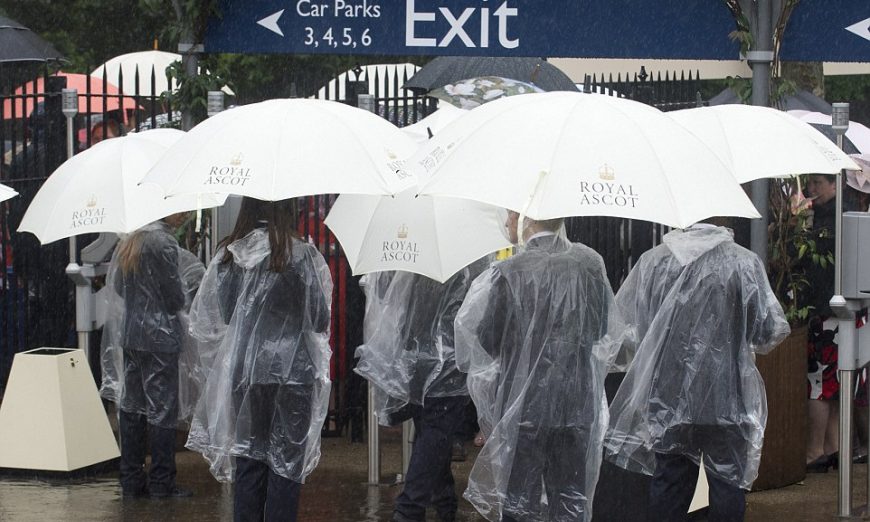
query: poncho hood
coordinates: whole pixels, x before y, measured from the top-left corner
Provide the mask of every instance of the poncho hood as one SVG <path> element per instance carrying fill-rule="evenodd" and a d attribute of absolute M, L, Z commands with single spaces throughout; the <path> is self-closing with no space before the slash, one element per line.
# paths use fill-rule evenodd
<path fill-rule="evenodd" d="M 269 255 L 271 251 L 267 230 L 263 229 L 255 229 L 244 237 L 235 241 L 226 248 L 232 255 L 235 264 L 245 269 L 250 269 L 254 267 Z"/>
<path fill-rule="evenodd" d="M 733 241 L 733 232 L 728 228 L 702 224 L 698 224 L 684 230 L 674 230 L 663 236 L 663 242 L 682 266 L 687 265 L 702 255 L 724 242 Z"/>

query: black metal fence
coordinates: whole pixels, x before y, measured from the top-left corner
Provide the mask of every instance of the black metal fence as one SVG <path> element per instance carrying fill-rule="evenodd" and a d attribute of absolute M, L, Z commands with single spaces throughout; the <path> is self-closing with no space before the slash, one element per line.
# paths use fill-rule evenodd
<path fill-rule="evenodd" d="M 61 89 L 68 87 L 78 90 L 78 114 L 72 119 L 74 152 L 85 150 L 98 140 L 145 126 L 157 126 L 164 111 L 172 117 L 172 111 L 158 96 L 141 96 L 139 86 L 155 85 L 158 72 L 152 69 L 146 82 L 136 70 L 134 81 L 136 88 L 133 93 L 125 93 L 114 87 L 114 82 L 83 75 L 51 74 L 47 69 L 22 71 L 6 64 L 0 67 L 0 181 L 19 192 L 19 196 L 1 204 L 0 256 L 4 265 L 0 299 L 0 394 L 4 388 L 14 353 L 42 346 L 72 346 L 76 344 L 73 286 L 64 271 L 69 259 L 69 242 L 59 241 L 42 246 L 32 234 L 15 232 L 25 211 L 44 181 L 67 157 L 67 120 L 61 108 Z M 79 249 L 91 240 L 92 236 L 77 241 Z M 117 85 L 124 84 L 120 71 Z"/>
<path fill-rule="evenodd" d="M 47 71 L 41 72 L 41 82 L 25 83 L 0 71 L 0 181 L 18 191 L 21 195 L 1 204 L 0 256 L 4 264 L 0 302 L 0 395 L 4 387 L 14 353 L 42 346 L 71 346 L 76 343 L 72 285 L 63 272 L 69 257 L 65 240 L 41 247 L 33 235 L 15 232 L 27 206 L 48 175 L 66 159 L 66 121 L 60 106 L 60 89 L 82 78 L 49 75 Z M 355 347 L 362 343 L 364 297 L 336 239 L 323 222 L 337 195 L 320 195 L 300 199 L 300 233 L 321 249 L 334 280 L 332 331 L 332 365 L 333 391 L 324 433 L 333 436 L 349 430 L 352 439 L 363 440 L 365 393 L 364 381 L 353 373 Z M 154 92 L 158 71 L 148 71 L 141 76 L 136 71 L 134 93 L 115 92 L 106 78 L 81 83 L 79 113 L 73 121 L 76 150 L 84 150 L 101 137 L 130 130 L 177 125 L 178 115 L 165 100 L 139 92 Z M 410 74 L 404 67 L 376 68 L 372 74 L 362 68 L 337 77 L 318 97 L 357 105 L 357 94 L 373 94 L 378 114 L 400 127 L 416 122 L 435 110 L 436 100 L 401 89 Z M 659 242 L 665 229 L 650 223 L 616 218 L 572 218 L 566 222 L 569 238 L 586 243 L 603 255 L 611 282 L 616 289 L 638 256 Z M 650 79 L 643 70 L 631 80 L 587 78 L 585 90 L 603 90 L 651 104 L 666 110 L 697 105 L 698 80 L 695 75 Z M 115 85 L 124 85 L 121 72 Z M 87 238 L 78 242 L 80 246 L 88 244 Z"/>

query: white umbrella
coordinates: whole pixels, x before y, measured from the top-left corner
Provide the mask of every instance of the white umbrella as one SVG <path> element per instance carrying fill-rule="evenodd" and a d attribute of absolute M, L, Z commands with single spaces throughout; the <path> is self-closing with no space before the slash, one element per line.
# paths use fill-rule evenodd
<path fill-rule="evenodd" d="M 178 212 L 221 205 L 226 196 L 208 195 L 165 198 L 159 187 L 137 184 L 144 174 L 170 146 L 183 136 L 184 132 L 172 129 L 158 129 L 105 140 L 69 159 L 56 169 L 42 186 L 27 209 L 18 230 L 34 233 L 42 244 L 80 234 L 103 232 L 128 233 L 148 223 Z"/>
<path fill-rule="evenodd" d="M 504 213 L 501 209 L 473 201 L 446 197 L 416 196 L 412 189 L 395 196 L 341 195 L 335 202 L 325 222 L 339 240 L 355 275 L 384 270 L 400 270 L 413 272 L 443 282 L 467 265 L 483 256 L 511 245 L 505 234 Z"/>
<path fill-rule="evenodd" d="M 781 111 L 766 107 L 732 104 L 681 110 L 667 113 L 672 118 L 714 150 L 723 162 L 730 167 L 740 184 L 765 177 L 778 177 L 808 173 L 820 173 L 837 174 L 842 169 L 858 169 L 857 165 L 829 139 L 811 126 Z"/>
<path fill-rule="evenodd" d="M 123 84 L 119 86 L 124 93 L 132 96 L 137 92 L 135 75 L 138 69 L 139 80 L 138 91 L 139 96 L 158 96 L 164 92 L 177 89 L 177 82 L 173 79 L 171 85 L 165 71 L 174 62 L 183 60 L 180 54 L 156 50 L 149 50 L 120 55 L 112 58 L 92 71 L 90 75 L 101 79 L 105 78 L 112 83 L 117 83 L 120 71 L 123 77 Z M 230 95 L 234 95 L 233 91 L 224 86 L 221 90 Z M 152 91 L 152 72 L 154 76 L 154 88 Z"/>
<path fill-rule="evenodd" d="M 402 132 L 409 136 L 417 143 L 423 143 L 454 120 L 462 116 L 467 111 L 459 108 L 449 103 L 443 102 L 436 111 L 413 124 L 401 128 Z"/>
<path fill-rule="evenodd" d="M 850 121 L 845 136 L 853 143 L 860 153 L 865 154 L 870 154 L 870 128 L 858 122 Z M 830 126 L 832 123 L 832 116 L 818 112 L 799 110 L 789 110 L 788 114 L 810 124 L 817 124 Z"/>
<path fill-rule="evenodd" d="M 609 96 L 564 92 L 552 92 L 503 98 L 474 109 L 436 134 L 407 162 L 411 170 L 421 173 L 421 178 L 435 175 L 422 185 L 420 193 L 468 198 L 510 209 L 538 220 L 570 216 L 611 216 L 647 220 L 681 228 L 705 218 L 718 215 L 754 217 L 760 216 L 727 168 L 711 149 L 659 110 L 640 103 Z"/>
<path fill-rule="evenodd" d="M 5 201 L 14 197 L 18 195 L 18 192 L 11 188 L 5 185 L 0 184 L 0 202 Z"/>
<path fill-rule="evenodd" d="M 213 192 L 246 196 L 264 200 L 278 200 L 307 195 L 331 193 L 392 194 L 414 185 L 413 177 L 405 171 L 403 161 L 417 149 L 414 142 L 391 123 L 369 112 L 336 102 L 307 99 L 277 99 L 229 109 L 202 122 L 171 148 L 146 176 L 142 183 L 157 183 L 168 195 Z"/>

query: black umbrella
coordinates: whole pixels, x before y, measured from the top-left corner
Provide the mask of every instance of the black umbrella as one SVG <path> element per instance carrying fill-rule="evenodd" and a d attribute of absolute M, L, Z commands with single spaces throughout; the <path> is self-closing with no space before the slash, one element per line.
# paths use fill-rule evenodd
<path fill-rule="evenodd" d="M 785 96 L 775 104 L 776 108 L 786 111 L 793 110 L 803 110 L 831 115 L 832 106 L 823 99 L 806 90 L 801 90 L 793 94 Z M 741 104 L 743 102 L 732 88 L 727 88 L 709 100 L 709 105 L 713 106 L 727 104 Z"/>
<path fill-rule="evenodd" d="M 834 143 L 836 143 L 836 134 L 831 125 L 816 123 L 810 123 L 811 126 L 823 134 Z M 853 142 L 843 135 L 843 151 L 847 154 L 859 154 L 860 152 Z"/>
<path fill-rule="evenodd" d="M 0 63 L 15 62 L 42 62 L 63 59 L 62 55 L 50 44 L 29 29 L 11 19 L 0 16 Z"/>
<path fill-rule="evenodd" d="M 437 57 L 422 68 L 404 84 L 404 88 L 421 93 L 425 93 L 445 85 L 468 79 L 485 76 L 494 76 L 508 78 L 532 84 L 546 91 L 577 91 L 576 85 L 565 73 L 544 59 L 516 57 Z"/>

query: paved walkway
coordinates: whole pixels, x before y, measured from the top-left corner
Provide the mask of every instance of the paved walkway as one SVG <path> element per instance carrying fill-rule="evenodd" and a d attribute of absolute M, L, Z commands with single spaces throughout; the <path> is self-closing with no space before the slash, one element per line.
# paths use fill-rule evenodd
<path fill-rule="evenodd" d="M 115 476 L 108 474 L 89 480 L 46 482 L 18 477 L 0 479 L 0 521 L 40 521 L 163 521 L 170 520 L 203 521 L 232 520 L 231 488 L 213 481 L 200 455 L 185 451 L 178 454 L 179 483 L 194 490 L 196 495 L 190 499 L 122 500 Z M 366 447 L 362 444 L 351 444 L 345 439 L 323 439 L 323 457 L 319 466 L 302 490 L 300 522 L 377 522 L 389 520 L 393 501 L 400 491 L 399 486 L 366 487 Z M 831 473 L 810 475 L 802 483 L 776 490 L 754 493 L 748 496 L 747 521 L 782 522 L 837 520 L 837 473 Z M 400 467 L 398 436 L 395 432 L 383 431 L 383 481 L 387 483 L 394 479 Z M 864 505 L 866 497 L 866 465 L 855 468 L 854 492 L 855 506 Z M 473 458 L 473 452 L 467 462 L 454 464 L 458 487 L 464 489 Z M 483 521 L 470 505 L 462 500 L 458 521 Z"/>

